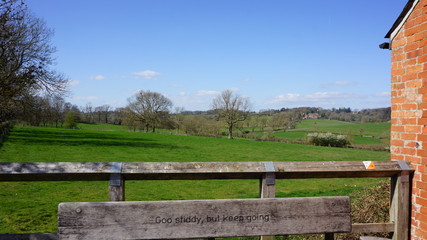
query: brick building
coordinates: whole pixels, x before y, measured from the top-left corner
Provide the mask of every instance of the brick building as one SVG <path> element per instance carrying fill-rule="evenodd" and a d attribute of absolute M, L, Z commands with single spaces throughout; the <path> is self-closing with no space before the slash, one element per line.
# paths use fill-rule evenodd
<path fill-rule="evenodd" d="M 427 240 L 427 0 L 409 0 L 398 18 L 385 37 L 390 39 L 390 43 L 381 44 L 380 47 L 391 49 L 392 70 L 391 83 L 391 96 L 392 112 L 391 121 L 392 125 L 391 130 L 391 160 L 403 160 L 410 161 L 416 171 L 414 177 L 412 185 L 413 187 L 411 221 L 411 239 L 422 240 Z"/>

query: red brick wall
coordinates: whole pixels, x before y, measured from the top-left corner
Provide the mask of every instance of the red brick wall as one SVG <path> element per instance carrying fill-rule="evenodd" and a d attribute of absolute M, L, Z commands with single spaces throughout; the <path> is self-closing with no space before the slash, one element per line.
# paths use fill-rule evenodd
<path fill-rule="evenodd" d="M 417 5 L 396 36 L 391 42 L 392 52 L 392 77 L 391 81 L 392 97 L 391 156 L 392 160 L 405 160 L 411 162 L 416 171 L 414 178 L 413 185 L 411 231 L 411 239 L 422 240 L 427 240 L 427 0 L 421 0 Z"/>

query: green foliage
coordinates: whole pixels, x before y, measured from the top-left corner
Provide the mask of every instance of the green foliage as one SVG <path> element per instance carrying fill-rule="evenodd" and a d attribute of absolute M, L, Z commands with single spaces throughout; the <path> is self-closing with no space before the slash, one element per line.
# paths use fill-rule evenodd
<path fill-rule="evenodd" d="M 12 124 L 9 122 L 0 122 L 0 145 L 1 147 L 1 143 L 5 140 L 9 133 L 11 128 L 12 128 Z"/>
<path fill-rule="evenodd" d="M 79 114 L 74 111 L 70 111 L 66 113 L 65 117 L 64 126 L 65 128 L 74 129 L 76 128 L 79 120 Z"/>
<path fill-rule="evenodd" d="M 307 135 L 308 141 L 310 143 L 317 146 L 342 147 L 346 147 L 351 144 L 350 143 L 346 136 L 342 135 L 335 135 L 331 133 L 311 133 Z"/>

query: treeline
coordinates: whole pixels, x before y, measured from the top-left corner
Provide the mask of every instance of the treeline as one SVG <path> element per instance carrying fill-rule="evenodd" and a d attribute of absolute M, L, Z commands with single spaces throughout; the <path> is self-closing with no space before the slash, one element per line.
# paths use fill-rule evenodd
<path fill-rule="evenodd" d="M 175 108 L 174 112 L 167 111 L 172 105 L 168 104 L 166 108 L 156 114 L 154 110 L 132 109 L 130 105 L 120 108 L 114 108 L 109 105 L 94 106 L 89 103 L 85 106 L 81 107 L 71 104 L 60 97 L 38 96 L 27 95 L 21 98 L 10 113 L 18 121 L 34 126 L 65 127 L 72 128 L 76 127 L 78 122 L 93 124 L 103 123 L 128 126 L 130 131 L 153 131 L 157 128 L 174 130 L 178 133 L 183 133 L 191 135 L 216 136 L 224 135 L 224 123 L 218 119 L 214 110 L 202 111 L 186 111 L 182 108 Z M 302 107 L 298 108 L 288 108 L 264 110 L 258 112 L 251 112 L 245 120 L 238 123 L 234 128 L 237 129 L 237 134 L 242 133 L 265 131 L 272 131 L 292 129 L 303 119 L 325 119 L 352 122 L 384 122 L 390 120 L 390 108 L 367 109 L 358 111 L 351 110 L 350 108 L 326 109 L 310 107 Z"/>
<path fill-rule="evenodd" d="M 120 108 L 114 109 L 109 105 L 93 106 L 89 103 L 84 107 L 80 107 L 71 103 L 66 101 L 63 97 L 57 96 L 43 96 L 25 95 L 18 100 L 20 101 L 15 101 L 13 105 L 9 107 L 8 118 L 26 125 L 48 127 L 60 127 L 75 128 L 78 123 L 104 123 L 121 125 L 123 121 L 121 117 L 122 113 Z"/>
<path fill-rule="evenodd" d="M 312 107 L 300 107 L 291 109 L 287 108 L 283 108 L 279 110 L 264 110 L 260 111 L 260 114 L 271 115 L 282 112 L 294 111 L 298 112 L 303 115 L 305 119 L 315 118 L 331 120 L 335 120 L 349 122 L 367 123 L 384 122 L 390 121 L 391 117 L 391 107 L 383 108 L 368 109 L 358 110 L 353 110 L 350 108 L 337 108 L 327 109 Z"/>
<path fill-rule="evenodd" d="M 13 107 L 9 107 L 9 113 L 14 120 L 25 124 L 33 126 L 56 127 L 64 127 L 67 117 L 67 115 L 74 115 L 75 117 L 71 122 L 79 122 L 80 120 L 79 116 L 80 112 L 79 107 L 70 103 L 65 101 L 62 97 L 56 96 L 40 96 L 26 95 L 21 97 L 19 101 L 15 101 Z"/>
<path fill-rule="evenodd" d="M 384 122 L 390 121 L 391 115 L 391 107 L 384 108 L 380 108 L 357 110 L 353 110 L 350 108 L 337 108 L 327 109 L 312 107 L 299 107 L 297 108 L 286 108 L 276 109 L 260 110 L 258 113 L 254 112 L 250 113 L 256 116 L 265 116 L 270 117 L 274 116 L 278 114 L 284 113 L 296 116 L 300 116 L 304 119 L 320 119 L 335 120 L 349 122 L 367 123 Z M 212 109 L 207 111 L 183 111 L 183 114 L 188 115 L 214 115 L 215 113 Z"/>

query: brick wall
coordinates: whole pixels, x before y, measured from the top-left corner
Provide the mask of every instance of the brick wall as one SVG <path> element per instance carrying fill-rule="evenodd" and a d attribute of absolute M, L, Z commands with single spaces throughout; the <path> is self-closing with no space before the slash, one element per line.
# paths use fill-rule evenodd
<path fill-rule="evenodd" d="M 391 43 L 392 53 L 392 77 L 391 81 L 392 99 L 391 156 L 392 160 L 405 160 L 411 162 L 416 171 L 414 178 L 413 185 L 411 231 L 411 239 L 422 240 L 427 240 L 427 0 L 421 0 L 410 14 L 403 26 Z"/>

